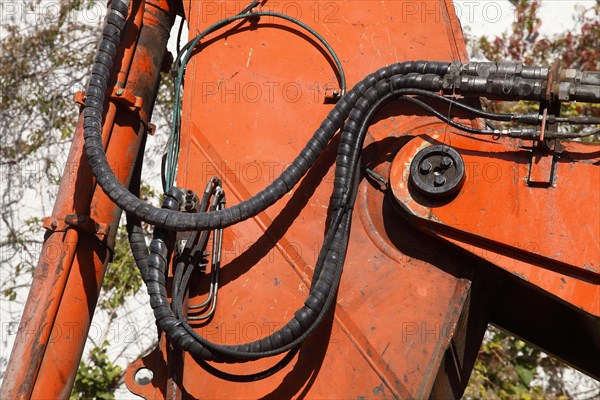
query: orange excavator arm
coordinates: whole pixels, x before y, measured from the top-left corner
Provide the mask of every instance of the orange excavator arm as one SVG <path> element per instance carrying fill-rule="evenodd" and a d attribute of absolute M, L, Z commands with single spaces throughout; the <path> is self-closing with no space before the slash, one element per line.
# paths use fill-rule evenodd
<path fill-rule="evenodd" d="M 2 387 L 2 398 L 67 398 L 72 386 L 122 210 L 126 212 L 132 251 L 146 284 L 157 324 L 158 348 L 129 365 L 124 378 L 130 391 L 148 399 L 213 398 L 461 398 L 489 322 L 497 325 L 599 379 L 600 324 L 600 146 L 566 140 L 586 134 L 559 130 L 561 124 L 598 124 L 595 118 L 560 116 L 561 102 L 600 102 L 600 73 L 507 63 L 469 62 L 452 1 L 409 2 L 337 1 L 190 2 L 112 0 L 87 92 L 81 95 L 82 115 L 69 158 L 78 167 L 75 179 L 65 173 L 52 217 L 46 219 L 47 237 Z M 169 148 L 164 161 L 164 195 L 159 208 L 138 199 L 141 164 L 160 72 L 165 65 L 166 43 L 176 13 L 186 19 L 192 39 L 175 60 L 176 104 Z M 479 96 L 497 100 L 530 100 L 540 103 L 540 112 L 525 114 L 493 114 L 480 109 Z M 52 330 L 74 323 L 78 334 L 70 341 L 50 342 Z M 155 226 L 153 239 L 148 245 L 141 229 L 142 221 Z M 514 122 L 512 128 L 498 129 L 483 121 Z M 152 371 L 152 379 L 142 379 L 141 371 Z M 60 257 L 45 257 L 52 248 Z"/>

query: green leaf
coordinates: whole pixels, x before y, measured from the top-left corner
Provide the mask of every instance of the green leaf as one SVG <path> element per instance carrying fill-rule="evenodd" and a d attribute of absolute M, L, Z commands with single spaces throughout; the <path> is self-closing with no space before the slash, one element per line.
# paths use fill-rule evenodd
<path fill-rule="evenodd" d="M 521 382 L 528 388 L 535 375 L 535 370 L 533 369 L 528 368 L 521 365 L 515 365 L 515 370 Z"/>
<path fill-rule="evenodd" d="M 114 392 L 119 385 L 123 372 L 120 366 L 112 363 L 109 359 L 106 352 L 110 342 L 104 341 L 101 346 L 95 348 L 90 351 L 90 358 L 88 362 L 81 361 L 77 374 L 75 382 L 70 398 L 71 400 L 82 399 L 103 399 L 110 400 L 114 399 Z"/>

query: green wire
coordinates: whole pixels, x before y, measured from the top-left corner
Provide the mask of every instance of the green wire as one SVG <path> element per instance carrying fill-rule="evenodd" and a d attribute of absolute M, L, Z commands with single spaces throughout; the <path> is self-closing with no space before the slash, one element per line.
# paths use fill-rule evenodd
<path fill-rule="evenodd" d="M 268 16 L 282 19 L 297 25 L 312 34 L 327 50 L 334 61 L 338 70 L 340 79 L 341 95 L 343 96 L 346 92 L 346 80 L 344 71 L 340 60 L 334 50 L 324 38 L 313 29 L 304 23 L 292 17 L 280 13 L 268 11 L 262 11 L 254 12 L 248 11 L 219 21 L 207 28 L 186 44 L 179 53 L 174 63 L 174 68 L 179 70 L 174 82 L 175 94 L 175 101 L 173 113 L 171 133 L 168 143 L 167 158 L 165 170 L 165 192 L 173 186 L 175 179 L 180 146 L 181 102 L 181 85 L 185 71 L 186 66 L 193 54 L 195 48 L 201 39 L 215 31 L 228 25 L 234 21 L 254 17 Z"/>

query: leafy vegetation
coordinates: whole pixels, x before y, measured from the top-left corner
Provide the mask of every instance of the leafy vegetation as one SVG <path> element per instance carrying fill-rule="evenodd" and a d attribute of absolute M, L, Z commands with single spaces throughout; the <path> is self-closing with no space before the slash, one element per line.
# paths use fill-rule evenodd
<path fill-rule="evenodd" d="M 57 185 L 64 166 L 68 145 L 78 118 L 78 107 L 73 101 L 74 92 L 83 88 L 92 58 L 97 29 L 101 21 L 99 11 L 93 12 L 97 1 L 65 1 L 54 7 L 40 1 L 16 2 L 1 2 L 0 7 L 1 24 L 0 59 L 0 176 L 3 185 L 0 200 L 0 216 L 2 220 L 2 231 L 0 237 L 0 249 L 3 267 L 9 266 L 17 273 L 3 273 L 0 288 L 3 294 L 14 300 L 18 300 L 15 290 L 28 282 L 22 278 L 32 273 L 40 250 L 43 236 L 40 220 L 48 214 L 55 190 L 49 188 Z M 36 199 L 35 205 L 23 200 L 27 197 Z"/>
<path fill-rule="evenodd" d="M 73 101 L 74 93 L 85 88 L 106 8 L 105 0 L 72 0 L 64 2 L 51 2 L 40 0 L 0 2 L 0 178 L 2 189 L 0 196 L 1 229 L 0 234 L 0 291 L 3 323 L 19 317 L 43 241 L 44 231 L 41 226 L 42 218 L 50 214 L 60 176 L 70 167 L 65 164 L 70 142 L 79 117 L 79 106 Z M 101 333 L 99 340 L 89 339 L 93 346 L 81 362 L 71 398 L 112 398 L 114 390 L 122 383 L 123 370 L 106 354 L 112 343 L 106 339 L 115 332 L 108 326 L 117 319 L 124 303 L 140 289 L 142 283 L 140 275 L 131 256 L 123 227 L 118 233 L 112 263 L 108 266 L 98 307 L 106 316 L 106 326 L 95 326 Z M 154 122 L 164 126 L 170 118 L 168 109 L 172 91 L 163 86 L 160 91 L 159 104 L 154 114 Z M 156 195 L 149 186 L 143 186 L 141 195 L 150 198 Z M 5 368 L 7 360 L 3 352 L 0 358 L 0 370 Z M 125 335 L 137 337 L 137 332 L 130 331 Z"/>
<path fill-rule="evenodd" d="M 480 350 L 465 396 L 469 398 L 496 399 L 569 399 L 575 397 L 580 399 L 600 397 L 600 383 L 590 383 L 589 388 L 575 391 L 568 391 L 566 375 L 571 370 L 563 364 L 521 341 L 492 326 L 488 331 L 485 341 Z M 600 0 L 590 9 L 581 9 L 577 16 L 575 25 L 580 32 L 565 32 L 550 38 L 539 35 L 539 28 L 543 22 L 537 17 L 541 0 L 518 0 L 516 4 L 515 21 L 510 32 L 506 32 L 495 38 L 483 37 L 471 39 L 472 54 L 494 61 L 507 61 L 522 62 L 532 65 L 551 65 L 557 61 L 564 67 L 581 68 L 589 70 L 600 70 Z M 489 101 L 486 105 L 488 110 L 496 112 L 520 112 L 537 111 L 538 107 L 537 103 L 525 102 L 507 102 Z M 600 105 L 578 104 L 563 106 L 562 115 L 574 114 L 600 117 Z M 592 136 L 587 140 L 598 140 Z"/>
<path fill-rule="evenodd" d="M 486 399 L 510 399 L 535 400 L 550 399 L 563 400 L 572 398 L 565 386 L 564 375 L 565 369 L 564 365 L 535 348 L 497 328 L 490 327 L 480 351 L 465 394 L 465 398 Z M 545 376 L 544 380 L 540 379 L 541 374 Z"/>
<path fill-rule="evenodd" d="M 539 18 L 539 10 L 542 0 L 517 0 L 515 8 L 515 21 L 510 31 L 504 33 L 500 36 L 492 38 L 485 36 L 473 39 L 474 49 L 478 56 L 482 56 L 491 61 L 506 61 L 523 62 L 529 65 L 551 65 L 558 60 L 563 66 L 590 70 L 598 70 L 600 61 L 600 2 L 597 1 L 595 6 L 589 9 L 581 9 L 577 16 L 574 26 L 580 31 L 567 31 L 552 37 L 540 36 L 539 29 L 544 22 Z"/>
<path fill-rule="evenodd" d="M 596 4 L 589 9 L 581 8 L 578 13 L 574 25 L 579 31 L 567 31 L 551 37 L 544 36 L 539 33 L 539 29 L 544 22 L 538 16 L 541 0 L 517 0 L 515 7 L 515 21 L 510 31 L 493 38 L 485 36 L 470 39 L 471 51 L 475 56 L 493 61 L 504 61 L 521 62 L 531 65 L 545 65 L 550 66 L 558 62 L 562 67 L 583 69 L 592 71 L 600 69 L 600 0 L 596 0 Z M 485 104 L 489 110 L 495 112 L 525 112 L 538 110 L 538 104 L 531 102 L 511 102 L 489 101 Z M 576 115 L 600 117 L 600 104 L 592 104 L 570 103 L 562 106 L 561 115 L 565 116 Z M 586 138 L 585 140 L 599 140 L 600 134 Z M 571 126 L 564 129 L 581 130 L 580 126 Z"/>
<path fill-rule="evenodd" d="M 109 341 L 104 341 L 100 347 L 96 347 L 91 350 L 87 362 L 81 361 L 78 371 L 76 380 L 70 398 L 71 400 L 86 399 L 97 399 L 110 400 L 114 399 L 114 392 L 121 383 L 122 377 L 124 371 L 117 365 L 111 362 L 107 354 L 107 349 L 109 345 Z"/>

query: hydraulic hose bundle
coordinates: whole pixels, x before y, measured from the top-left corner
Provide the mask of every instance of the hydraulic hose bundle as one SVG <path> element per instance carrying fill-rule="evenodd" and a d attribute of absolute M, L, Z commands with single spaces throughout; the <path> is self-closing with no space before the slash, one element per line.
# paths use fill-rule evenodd
<path fill-rule="evenodd" d="M 346 253 L 359 174 L 360 153 L 368 127 L 378 109 L 392 99 L 400 99 L 422 107 L 452 125 L 475 134 L 504 135 L 520 137 L 535 137 L 537 129 L 503 131 L 474 129 L 457 123 L 414 96 L 427 97 L 454 105 L 458 108 L 486 118 L 515 121 L 537 125 L 541 123 L 538 115 L 526 114 L 516 115 L 487 113 L 438 94 L 438 92 L 494 95 L 499 81 L 490 65 L 486 69 L 468 64 L 423 61 L 398 63 L 382 68 L 366 77 L 341 97 L 299 154 L 280 176 L 256 195 L 229 208 L 216 205 L 209 210 L 204 199 L 197 212 L 183 212 L 186 202 L 186 192 L 169 184 L 161 208 L 154 207 L 141 200 L 119 182 L 108 164 L 101 137 L 103 106 L 113 64 L 128 9 L 128 2 L 113 0 L 108 15 L 88 86 L 84 114 L 85 152 L 98 183 L 113 202 L 126 212 L 128 229 L 133 255 L 147 285 L 157 325 L 176 346 L 203 360 L 245 361 L 272 356 L 296 349 L 319 325 L 333 305 L 341 277 Z M 195 231 L 192 242 L 204 243 L 209 231 L 214 231 L 215 239 L 223 229 L 257 215 L 278 201 L 300 181 L 339 130 L 340 136 L 336 161 L 334 186 L 329 205 L 331 221 L 325 232 L 324 243 L 316 264 L 309 295 L 302 306 L 285 326 L 265 338 L 241 345 L 223 345 L 212 343 L 201 336 L 190 326 L 182 312 L 182 298 L 191 272 L 185 262 L 176 268 L 177 282 L 182 284 L 173 290 L 173 304 L 167 298 L 166 280 L 170 258 L 168 240 L 171 231 Z M 516 71 L 521 75 L 502 82 L 504 91 L 510 83 L 519 97 L 537 98 L 547 76 L 542 68 L 530 67 Z M 154 238 L 148 249 L 141 227 L 142 221 L 155 226 Z M 595 78 L 586 75 L 586 85 L 593 84 Z M 491 88 L 483 84 L 483 80 L 494 82 Z M 243 12 L 250 16 L 253 12 L 247 7 Z M 585 89 L 572 93 L 589 93 Z"/>

